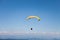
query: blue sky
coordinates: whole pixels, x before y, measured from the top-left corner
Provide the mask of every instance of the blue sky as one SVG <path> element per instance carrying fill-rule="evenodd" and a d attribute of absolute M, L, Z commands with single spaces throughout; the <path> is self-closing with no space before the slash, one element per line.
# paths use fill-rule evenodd
<path fill-rule="evenodd" d="M 60 0 L 0 0 L 0 32 L 12 32 L 10 33 L 15 32 L 31 32 L 30 29 L 31 27 L 35 30 L 31 31 L 34 32 L 60 32 Z M 34 19 L 27 21 L 25 20 L 27 16 L 29 16 L 32 15 L 38 16 L 42 19 L 41 20 L 39 23 L 36 19 Z"/>

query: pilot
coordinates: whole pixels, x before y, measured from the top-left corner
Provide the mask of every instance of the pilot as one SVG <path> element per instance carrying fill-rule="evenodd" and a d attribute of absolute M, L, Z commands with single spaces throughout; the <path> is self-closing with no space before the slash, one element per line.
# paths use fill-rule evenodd
<path fill-rule="evenodd" d="M 31 29 L 32 31 L 32 28 Z"/>

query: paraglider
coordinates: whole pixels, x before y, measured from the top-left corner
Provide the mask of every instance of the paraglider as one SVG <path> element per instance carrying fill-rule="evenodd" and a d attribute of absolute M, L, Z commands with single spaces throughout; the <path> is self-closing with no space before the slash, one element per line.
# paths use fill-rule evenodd
<path fill-rule="evenodd" d="M 40 21 L 40 17 L 36 16 L 29 16 L 25 19 L 27 20 L 35 18 L 39 21 Z M 33 30 L 33 28 L 30 29 Z"/>
<path fill-rule="evenodd" d="M 28 16 L 26 19 L 28 20 L 34 18 L 35 18 L 39 21 L 40 21 L 40 17 L 36 16 Z"/>

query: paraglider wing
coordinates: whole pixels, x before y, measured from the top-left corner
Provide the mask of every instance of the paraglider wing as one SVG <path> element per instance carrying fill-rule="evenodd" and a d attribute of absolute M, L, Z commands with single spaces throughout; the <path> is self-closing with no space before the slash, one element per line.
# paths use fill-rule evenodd
<path fill-rule="evenodd" d="M 40 21 L 40 17 L 36 16 L 28 16 L 26 19 L 28 20 L 34 18 L 38 19 L 38 21 Z"/>

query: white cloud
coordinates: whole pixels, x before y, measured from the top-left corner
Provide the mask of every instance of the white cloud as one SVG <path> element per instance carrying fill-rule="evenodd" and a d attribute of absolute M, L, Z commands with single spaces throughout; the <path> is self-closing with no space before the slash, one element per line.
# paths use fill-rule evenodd
<path fill-rule="evenodd" d="M 18 35 L 22 36 L 20 35 L 25 36 L 29 37 L 27 36 L 32 37 L 30 36 L 34 37 L 38 37 L 41 38 L 39 37 L 46 38 L 60 38 L 60 32 L 18 32 L 20 31 L 16 32 L 18 31 L 14 32 L 2 31 L 0 31 L 0 35 L 13 35 L 20 36 Z"/>
<path fill-rule="evenodd" d="M 39 34 L 44 35 L 60 35 L 60 32 L 23 32 L 25 31 L 21 32 L 17 31 L 19 32 L 15 31 L 17 32 L 12 32 L 4 31 L 0 31 L 0 35 L 3 34 L 36 34 L 41 35 Z"/>

